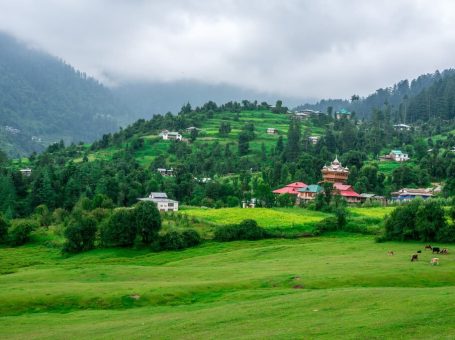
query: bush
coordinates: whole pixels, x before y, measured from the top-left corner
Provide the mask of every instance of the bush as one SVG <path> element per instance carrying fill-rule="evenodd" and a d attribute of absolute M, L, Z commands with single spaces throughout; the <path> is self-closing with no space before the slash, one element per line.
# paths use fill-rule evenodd
<path fill-rule="evenodd" d="M 38 219 L 41 226 L 50 226 L 52 223 L 52 215 L 49 210 L 47 206 L 43 204 L 41 204 L 35 208 L 35 214 Z"/>
<path fill-rule="evenodd" d="M 38 229 L 40 225 L 37 221 L 33 220 L 15 220 L 12 224 L 8 232 L 8 241 L 10 245 L 15 246 L 19 246 L 24 244 L 28 242 L 30 235 L 31 231 Z"/>
<path fill-rule="evenodd" d="M 202 240 L 199 234 L 195 230 L 189 229 L 180 233 L 176 231 L 171 231 L 159 237 L 159 246 L 160 250 L 178 250 L 187 248 L 195 246 L 200 244 Z"/>
<path fill-rule="evenodd" d="M 450 242 L 451 237 L 451 230 L 446 221 L 444 209 L 440 202 L 433 200 L 424 201 L 420 200 L 415 200 L 406 205 L 398 207 L 386 218 L 385 225 L 385 238 L 388 240 L 416 240 L 424 242 L 438 241 L 445 242 Z"/>
<path fill-rule="evenodd" d="M 266 238 L 270 236 L 267 231 L 257 225 L 257 221 L 249 219 L 243 221 L 239 224 L 223 226 L 218 227 L 215 231 L 214 239 L 218 241 L 225 242 L 233 241 L 238 240 L 257 240 Z"/>
<path fill-rule="evenodd" d="M 157 237 L 158 233 L 161 228 L 161 216 L 156 206 L 153 202 L 147 202 L 145 201 L 140 203 L 135 207 L 134 212 L 135 224 L 137 229 L 137 233 L 141 236 L 143 243 L 148 245 Z"/>
<path fill-rule="evenodd" d="M 336 217 L 328 217 L 316 223 L 315 231 L 314 233 L 318 235 L 323 234 L 321 233 L 332 231 L 336 231 L 338 228 L 338 221 Z"/>
<path fill-rule="evenodd" d="M 187 229 L 182 232 L 182 235 L 185 241 L 186 245 L 186 247 L 193 247 L 199 245 L 202 241 L 201 237 L 198 232 L 192 229 Z"/>
<path fill-rule="evenodd" d="M 440 242 L 455 242 L 455 226 L 453 225 L 446 224 L 446 226 L 440 229 L 439 230 L 436 236 L 436 240 Z"/>
<path fill-rule="evenodd" d="M 10 228 L 10 224 L 8 220 L 1 214 L 0 215 L 0 244 L 7 242 L 8 230 Z"/>
<path fill-rule="evenodd" d="M 133 246 L 136 236 L 135 218 L 133 209 L 121 208 L 115 210 L 106 222 L 102 224 L 101 229 L 101 240 L 102 244 L 106 246 L 117 247 L 124 247 Z"/>
<path fill-rule="evenodd" d="M 88 214 L 84 212 L 79 218 L 75 218 L 71 219 L 64 233 L 67 240 L 64 245 L 63 251 L 70 253 L 76 253 L 89 250 L 94 248 L 94 244 L 96 235 L 97 227 L 97 222 L 95 218 Z"/>

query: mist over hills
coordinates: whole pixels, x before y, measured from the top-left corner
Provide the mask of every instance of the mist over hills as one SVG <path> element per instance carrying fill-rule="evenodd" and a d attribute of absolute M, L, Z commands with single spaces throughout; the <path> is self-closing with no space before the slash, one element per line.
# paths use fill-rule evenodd
<path fill-rule="evenodd" d="M 97 81 L 60 60 L 45 53 L 27 47 L 23 44 L 4 34 L 0 34 L 0 148 L 7 152 L 11 157 L 41 150 L 50 143 L 63 139 L 67 142 L 90 141 L 107 132 L 112 131 L 118 128 L 117 118 L 123 114 L 125 110 L 108 89 Z"/>
<path fill-rule="evenodd" d="M 194 81 L 188 80 L 184 81 L 165 83 L 131 83 L 112 88 L 112 91 L 121 102 L 129 108 L 130 115 L 125 119 L 129 122 L 141 118 L 149 118 L 155 114 L 163 114 L 169 112 L 175 113 L 179 111 L 183 105 L 189 102 L 193 107 L 197 106 L 201 106 L 208 101 L 212 101 L 220 105 L 230 101 L 235 101 L 239 102 L 245 99 L 251 101 L 257 100 L 259 102 L 265 101 L 270 104 L 274 104 L 278 98 L 281 100 L 289 107 L 294 107 L 306 101 L 311 101 L 311 98 L 303 96 L 299 98 L 293 97 L 279 96 L 268 93 L 263 93 L 252 90 L 224 84 L 205 84 Z"/>
<path fill-rule="evenodd" d="M 445 71 L 422 75 L 411 81 L 403 80 L 392 86 L 379 89 L 369 96 L 352 101 L 348 99 L 323 99 L 319 101 L 306 97 L 304 93 L 299 98 L 274 95 L 225 84 L 206 84 L 189 80 L 168 83 L 154 82 L 138 82 L 122 83 L 115 87 L 109 88 L 59 59 L 43 52 L 30 48 L 6 34 L 0 33 L 0 149 L 12 157 L 27 155 L 34 151 L 41 151 L 48 145 L 62 139 L 67 143 L 90 142 L 109 132 L 116 131 L 120 126 L 124 127 L 140 118 L 150 118 L 154 115 L 168 112 L 177 113 L 183 105 L 189 102 L 193 107 L 200 106 L 209 101 L 221 104 L 231 101 L 254 100 L 274 104 L 277 99 L 281 99 L 290 108 L 308 108 L 326 112 L 330 106 L 334 111 L 343 108 L 356 112 L 358 118 L 370 118 L 374 110 L 380 109 L 393 113 L 396 121 L 409 123 L 418 120 L 426 120 L 432 118 L 453 119 L 455 112 L 455 70 L 450 69 Z"/>

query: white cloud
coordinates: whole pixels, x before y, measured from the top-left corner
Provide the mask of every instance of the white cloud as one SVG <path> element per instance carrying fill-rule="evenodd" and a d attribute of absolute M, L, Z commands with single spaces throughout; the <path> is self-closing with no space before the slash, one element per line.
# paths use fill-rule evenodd
<path fill-rule="evenodd" d="M 280 95 L 304 97 L 348 97 L 353 93 L 366 94 L 404 78 L 410 78 L 439 69 L 452 67 L 455 48 L 455 5 L 450 1 L 417 1 L 413 0 L 391 1 L 299 1 L 295 0 L 245 1 L 238 0 L 204 1 L 190 1 L 50 0 L 0 0 L 0 29 L 65 60 L 76 67 L 108 83 L 141 80 L 160 82 L 191 80 L 208 83 L 225 83 Z"/>

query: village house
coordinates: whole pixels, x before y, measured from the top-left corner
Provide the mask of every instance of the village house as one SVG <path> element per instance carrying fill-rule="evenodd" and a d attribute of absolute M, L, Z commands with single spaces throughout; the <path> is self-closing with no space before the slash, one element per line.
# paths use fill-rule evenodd
<path fill-rule="evenodd" d="M 174 170 L 171 168 L 172 169 L 158 168 L 155 170 L 160 173 L 163 176 L 167 176 L 171 177 L 174 176 Z"/>
<path fill-rule="evenodd" d="M 278 129 L 274 128 L 267 128 L 267 134 L 278 134 Z"/>
<path fill-rule="evenodd" d="M 348 203 L 360 203 L 362 200 L 361 196 L 356 192 L 354 190 L 352 186 L 346 184 L 349 174 L 349 170 L 347 167 L 343 167 L 336 157 L 334 161 L 328 166 L 324 166 L 321 171 L 323 178 L 323 183 L 333 183 L 333 195 L 339 195 L 343 197 Z"/>
<path fill-rule="evenodd" d="M 242 203 L 242 208 L 255 208 L 258 202 L 259 201 L 255 198 L 251 198 L 250 200 L 243 200 Z"/>
<path fill-rule="evenodd" d="M 32 173 L 32 169 L 28 168 L 23 168 L 25 169 L 21 169 L 19 170 L 23 176 L 28 177 L 30 177 Z"/>
<path fill-rule="evenodd" d="M 312 143 L 314 145 L 318 143 L 319 139 L 319 137 L 317 136 L 310 136 L 309 138 L 308 136 L 308 141 Z"/>
<path fill-rule="evenodd" d="M 360 194 L 362 202 L 377 202 L 381 204 L 382 205 L 387 205 L 387 200 L 384 196 L 380 196 L 375 194 L 369 193 L 364 193 Z"/>
<path fill-rule="evenodd" d="M 299 202 L 306 202 L 314 200 L 319 193 L 323 191 L 323 188 L 319 185 L 312 184 L 307 186 L 303 188 L 298 189 L 298 198 Z"/>
<path fill-rule="evenodd" d="M 433 194 L 432 188 L 424 189 L 426 188 L 411 189 L 413 188 L 403 188 L 395 192 L 391 192 L 392 200 L 397 201 L 410 201 L 416 198 L 417 198 L 427 199 L 433 197 L 434 193 Z"/>
<path fill-rule="evenodd" d="M 146 198 L 141 198 L 138 200 L 143 201 L 150 201 L 155 203 L 159 211 L 165 211 L 163 212 L 172 211 L 178 211 L 178 208 L 179 202 L 168 198 L 167 194 L 166 193 L 158 192 L 153 192 Z"/>
<path fill-rule="evenodd" d="M 387 155 L 381 156 L 380 159 L 382 161 L 389 161 L 404 162 L 409 160 L 410 159 L 408 155 L 409 154 L 404 153 L 400 150 L 393 150 Z"/>
<path fill-rule="evenodd" d="M 343 197 L 348 203 L 361 203 L 362 201 L 362 197 L 358 193 L 354 191 L 353 187 L 350 185 L 339 183 L 333 183 L 333 195 L 339 195 Z"/>
<path fill-rule="evenodd" d="M 164 130 L 158 135 L 161 136 L 163 140 L 177 140 L 181 141 L 182 139 L 182 135 L 177 132 L 171 132 L 167 130 Z"/>
<path fill-rule="evenodd" d="M 193 126 L 186 128 L 186 130 L 189 134 L 190 133 L 195 130 L 196 131 L 200 131 L 200 129 Z"/>
<path fill-rule="evenodd" d="M 396 124 L 392 126 L 394 127 L 394 129 L 398 131 L 409 131 L 411 130 L 411 126 L 410 125 L 402 124 Z"/>
<path fill-rule="evenodd" d="M 304 188 L 308 186 L 304 183 L 302 182 L 295 182 L 289 184 L 284 187 L 277 189 L 273 191 L 274 194 L 278 194 L 280 195 L 285 194 L 298 195 L 299 193 L 299 191 L 297 190 Z"/>
<path fill-rule="evenodd" d="M 295 112 L 294 114 L 294 118 L 299 119 L 305 119 L 309 117 L 310 115 L 308 113 L 302 112 Z"/>
<path fill-rule="evenodd" d="M 335 113 L 335 118 L 338 119 L 338 120 L 343 118 L 344 116 L 347 119 L 351 119 L 352 113 L 348 111 L 345 109 L 343 108 L 341 109 Z"/>
<path fill-rule="evenodd" d="M 323 178 L 323 182 L 337 183 L 346 183 L 347 179 L 349 175 L 349 170 L 347 167 L 343 167 L 336 157 L 334 161 L 328 166 L 324 166 L 321 170 Z"/>

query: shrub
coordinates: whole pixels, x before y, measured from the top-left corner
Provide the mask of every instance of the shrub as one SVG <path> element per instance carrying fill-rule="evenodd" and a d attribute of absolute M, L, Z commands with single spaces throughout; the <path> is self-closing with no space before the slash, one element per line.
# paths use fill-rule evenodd
<path fill-rule="evenodd" d="M 63 251 L 70 253 L 76 253 L 93 249 L 96 235 L 97 227 L 97 222 L 94 217 L 84 212 L 79 218 L 73 218 L 69 223 L 65 231 L 64 235 L 67 239 L 64 245 Z"/>
<path fill-rule="evenodd" d="M 420 200 L 415 200 L 406 205 L 398 207 L 386 218 L 385 225 L 385 238 L 389 240 L 416 240 L 428 242 L 433 241 L 447 241 L 451 238 L 450 229 L 447 224 L 443 207 L 440 202 L 433 200 L 424 201 Z"/>
<path fill-rule="evenodd" d="M 248 219 L 243 221 L 239 224 L 236 224 L 218 227 L 215 231 L 214 239 L 218 241 L 226 242 L 238 240 L 256 240 L 263 239 L 269 236 L 266 230 L 258 226 L 255 220 Z"/>
<path fill-rule="evenodd" d="M 141 236 L 143 244 L 150 244 L 157 235 L 161 227 L 161 217 L 159 212 L 156 206 L 153 202 L 144 202 L 140 202 L 135 208 L 134 211 L 135 224 L 137 229 L 137 233 Z"/>
<path fill-rule="evenodd" d="M 8 241 L 10 245 L 15 246 L 19 246 L 24 244 L 28 242 L 31 232 L 39 228 L 39 223 L 34 220 L 15 220 L 12 224 L 8 232 Z"/>
<path fill-rule="evenodd" d="M 198 232 L 193 229 L 187 229 L 182 232 L 182 235 L 185 241 L 186 245 L 186 247 L 193 247 L 199 245 L 202 241 L 201 237 Z"/>
<path fill-rule="evenodd" d="M 61 208 L 58 208 L 54 210 L 52 214 L 52 222 L 57 224 L 61 224 L 65 222 L 69 214 L 68 213 L 65 209 Z"/>
<path fill-rule="evenodd" d="M 199 234 L 195 230 L 189 229 L 182 232 L 175 231 L 171 231 L 159 237 L 159 246 L 160 250 L 176 250 L 183 249 L 195 246 L 200 244 L 202 240 Z"/>
<path fill-rule="evenodd" d="M 5 243 L 7 240 L 8 230 L 10 226 L 10 224 L 8 220 L 1 214 L 0 215 L 0 244 Z"/>
<path fill-rule="evenodd" d="M 102 244 L 106 246 L 119 247 L 127 247 L 133 245 L 136 237 L 136 232 L 134 211 L 132 209 L 122 208 L 114 210 L 112 214 L 109 219 L 102 224 L 101 229 L 101 238 Z"/>
<path fill-rule="evenodd" d="M 416 215 L 416 230 L 418 234 L 421 241 L 436 241 L 436 236 L 439 232 L 441 230 L 445 229 L 447 224 L 443 207 L 438 201 L 429 200 L 420 205 Z"/>
<path fill-rule="evenodd" d="M 315 234 L 319 235 L 325 232 L 332 231 L 336 231 L 338 227 L 338 222 L 336 217 L 327 217 L 316 224 L 315 230 Z"/>
<path fill-rule="evenodd" d="M 443 228 L 439 229 L 438 232 L 436 236 L 436 240 L 440 242 L 455 242 L 455 226 L 453 225 L 446 224 Z"/>
<path fill-rule="evenodd" d="M 385 238 L 389 240 L 414 240 L 418 239 L 417 230 L 416 232 L 415 226 L 417 211 L 420 205 L 420 200 L 415 200 L 410 203 L 402 206 L 397 207 L 390 215 L 386 217 L 385 224 Z"/>
<path fill-rule="evenodd" d="M 46 227 L 52 224 L 52 215 L 49 210 L 47 206 L 43 204 L 41 204 L 35 208 L 35 212 L 36 216 L 38 219 L 41 226 L 46 226 Z"/>

